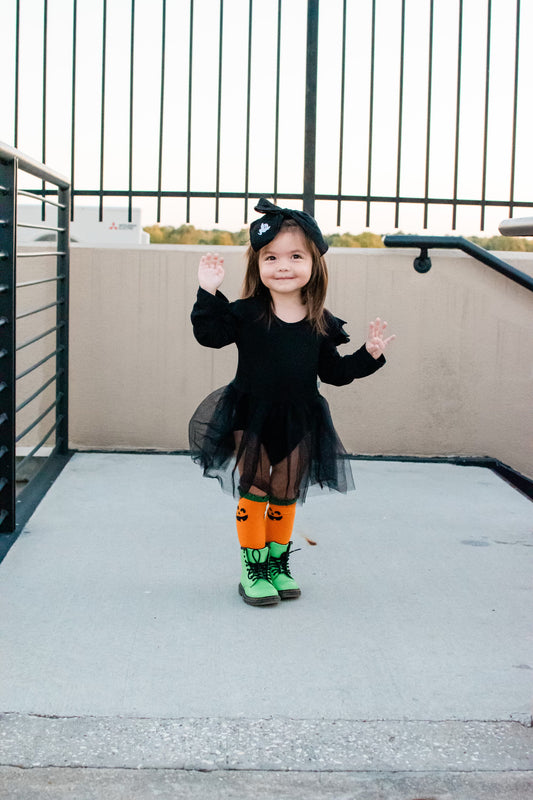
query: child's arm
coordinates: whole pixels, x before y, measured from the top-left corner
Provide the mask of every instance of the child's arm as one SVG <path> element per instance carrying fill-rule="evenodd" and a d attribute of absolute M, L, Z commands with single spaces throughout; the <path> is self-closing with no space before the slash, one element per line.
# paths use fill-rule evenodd
<path fill-rule="evenodd" d="M 389 343 L 390 343 L 396 338 L 394 334 L 385 338 L 385 335 L 387 327 L 387 322 L 383 321 L 379 317 L 369 323 L 369 331 L 365 346 L 367 350 L 374 359 L 378 359 L 384 352 Z"/>
<path fill-rule="evenodd" d="M 335 344 L 343 342 L 327 337 L 322 344 L 319 358 L 318 373 L 319 377 L 323 382 L 339 386 L 351 383 L 353 380 L 371 375 L 385 364 L 385 359 L 383 352 L 387 346 L 395 337 L 393 336 L 385 337 L 386 324 L 378 318 L 370 323 L 368 338 L 364 345 L 352 354 L 340 356 Z M 348 337 L 344 333 L 346 342 Z"/>
<path fill-rule="evenodd" d="M 217 254 L 208 253 L 201 258 L 198 270 L 198 277 L 200 288 L 191 315 L 194 335 L 198 342 L 207 347 L 220 348 L 236 341 L 237 323 L 235 316 L 231 313 L 230 304 L 226 297 L 217 291 L 224 278 L 223 259 Z"/>
<path fill-rule="evenodd" d="M 217 254 L 207 253 L 200 260 L 198 271 L 198 279 L 200 287 L 206 291 L 214 295 L 222 283 L 225 275 L 223 267 L 224 259 Z"/>

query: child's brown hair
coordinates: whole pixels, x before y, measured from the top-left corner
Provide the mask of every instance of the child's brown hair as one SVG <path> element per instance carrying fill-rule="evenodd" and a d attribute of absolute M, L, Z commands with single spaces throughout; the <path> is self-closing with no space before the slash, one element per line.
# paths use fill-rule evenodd
<path fill-rule="evenodd" d="M 298 228 L 305 237 L 307 247 L 312 258 L 311 280 L 302 289 L 302 299 L 307 309 L 307 318 L 315 331 L 320 334 L 326 334 L 326 327 L 324 315 L 324 307 L 328 284 L 328 271 L 324 257 L 320 254 L 316 245 L 306 234 L 294 220 L 284 220 L 280 232 L 292 228 Z M 260 250 L 255 252 L 249 244 L 246 255 L 247 267 L 243 283 L 241 297 L 244 299 L 252 297 L 263 297 L 267 303 L 269 323 L 272 317 L 272 299 L 269 291 L 262 282 L 260 276 L 259 262 Z"/>

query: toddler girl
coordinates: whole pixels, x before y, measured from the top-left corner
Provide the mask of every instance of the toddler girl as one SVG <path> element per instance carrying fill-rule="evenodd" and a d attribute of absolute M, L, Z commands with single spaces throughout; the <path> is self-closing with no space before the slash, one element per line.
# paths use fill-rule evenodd
<path fill-rule="evenodd" d="M 378 318 L 370 324 L 368 340 L 352 355 L 340 356 L 336 346 L 350 341 L 341 321 L 324 308 L 328 278 L 324 255 L 328 247 L 314 219 L 308 213 L 277 207 L 262 197 L 255 209 L 264 215 L 251 224 L 242 299 L 230 303 L 219 290 L 224 277 L 223 259 L 215 253 L 202 256 L 198 273 L 200 287 L 191 316 L 195 337 L 203 345 L 217 349 L 235 342 L 239 356 L 236 376 L 230 384 L 208 395 L 195 412 L 188 428 L 193 459 L 202 466 L 205 476 L 216 477 L 224 488 L 239 497 L 236 518 L 237 531 L 241 549 L 241 579 L 238 591 L 248 605 L 261 606 L 300 596 L 301 591 L 290 572 L 288 564 L 296 503 L 304 501 L 308 487 L 314 485 L 342 492 L 354 488 L 350 462 L 334 428 L 326 400 L 318 393 L 317 380 L 340 386 L 373 373 L 385 363 L 384 350 L 394 336 L 385 337 L 387 323 Z"/>

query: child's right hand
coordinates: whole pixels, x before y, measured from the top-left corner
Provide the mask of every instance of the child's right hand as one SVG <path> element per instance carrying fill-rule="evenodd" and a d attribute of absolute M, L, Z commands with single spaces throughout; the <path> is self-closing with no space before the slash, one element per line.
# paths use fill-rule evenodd
<path fill-rule="evenodd" d="M 216 253 L 206 253 L 200 260 L 198 271 L 198 279 L 200 287 L 214 295 L 223 281 L 225 273 L 223 267 L 224 259 Z"/>

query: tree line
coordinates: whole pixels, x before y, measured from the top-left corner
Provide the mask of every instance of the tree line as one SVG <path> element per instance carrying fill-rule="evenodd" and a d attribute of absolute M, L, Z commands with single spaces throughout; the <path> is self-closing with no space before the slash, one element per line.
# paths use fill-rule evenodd
<path fill-rule="evenodd" d="M 243 228 L 237 232 L 215 229 L 208 230 L 198 229 L 193 225 L 183 224 L 177 228 L 170 226 L 162 226 L 158 224 L 144 227 L 144 231 L 150 235 L 150 244 L 189 244 L 215 246 L 246 246 L 249 241 L 248 228 Z M 474 243 L 488 250 L 496 250 L 533 252 L 533 239 L 522 237 L 508 237 L 500 236 L 484 237 L 472 236 L 467 238 Z M 330 247 L 384 248 L 381 235 L 369 232 L 355 234 L 347 233 L 336 233 L 324 236 Z"/>

